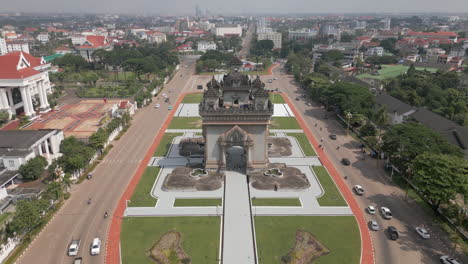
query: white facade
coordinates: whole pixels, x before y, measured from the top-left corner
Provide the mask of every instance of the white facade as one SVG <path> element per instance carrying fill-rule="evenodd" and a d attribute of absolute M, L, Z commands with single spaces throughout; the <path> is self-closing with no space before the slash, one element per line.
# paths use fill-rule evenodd
<path fill-rule="evenodd" d="M 219 36 L 232 35 L 240 35 L 238 36 L 242 37 L 242 27 L 239 25 L 233 26 L 235 25 L 230 25 L 232 26 L 224 26 L 216 27 L 215 30 L 215 35 Z"/>
<path fill-rule="evenodd" d="M 258 33 L 258 40 L 272 40 L 274 44 L 274 49 L 281 49 L 282 45 L 282 34 L 277 32 L 269 32 L 265 33 Z"/>
<path fill-rule="evenodd" d="M 5 39 L 0 37 L 0 55 L 3 55 L 7 53 L 8 52 L 6 43 Z"/>
<path fill-rule="evenodd" d="M 201 41 L 197 43 L 197 50 L 202 52 L 206 52 L 208 50 L 216 50 L 217 48 L 217 47 L 216 43 L 212 42 L 213 41 L 208 42 L 204 41 Z"/>
<path fill-rule="evenodd" d="M 147 36 L 147 39 L 149 43 L 159 43 L 157 44 L 167 41 L 166 34 L 162 33 L 152 33 Z"/>
<path fill-rule="evenodd" d="M 72 36 L 71 39 L 73 45 L 84 45 L 82 44 L 86 42 L 86 36 L 78 35 L 74 35 L 76 36 Z"/>
<path fill-rule="evenodd" d="M 38 35 L 37 36 L 37 40 L 39 40 L 39 41 L 44 43 L 49 42 L 49 35 L 46 33 L 42 33 Z"/>
<path fill-rule="evenodd" d="M 316 37 L 318 33 L 318 31 L 316 30 L 307 29 L 303 29 L 301 30 L 289 31 L 288 39 L 291 40 L 309 40 Z"/>
<path fill-rule="evenodd" d="M 7 53 L 13 52 L 16 51 L 20 51 L 28 53 L 30 53 L 29 50 L 29 44 L 25 42 L 7 42 L 6 46 L 7 48 Z"/>
<path fill-rule="evenodd" d="M 367 56 L 383 56 L 384 52 L 384 48 L 382 47 L 373 47 L 369 49 L 368 49 L 366 53 Z"/>

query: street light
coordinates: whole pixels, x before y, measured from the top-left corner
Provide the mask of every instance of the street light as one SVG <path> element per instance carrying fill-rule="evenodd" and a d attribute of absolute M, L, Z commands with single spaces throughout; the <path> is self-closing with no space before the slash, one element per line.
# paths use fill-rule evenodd
<path fill-rule="evenodd" d="M 351 112 L 347 112 L 346 114 L 347 122 L 347 136 L 349 136 L 349 129 L 350 123 L 349 125 L 350 121 L 350 118 L 351 120 L 352 116 Z"/>

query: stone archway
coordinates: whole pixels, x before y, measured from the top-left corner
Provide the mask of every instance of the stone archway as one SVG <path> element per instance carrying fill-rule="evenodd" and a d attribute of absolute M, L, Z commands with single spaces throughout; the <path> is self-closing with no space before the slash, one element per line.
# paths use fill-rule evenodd
<path fill-rule="evenodd" d="M 246 152 L 244 148 L 240 146 L 232 146 L 226 149 L 226 169 L 229 170 L 240 171 L 242 172 L 246 170 L 247 165 L 247 161 Z"/>

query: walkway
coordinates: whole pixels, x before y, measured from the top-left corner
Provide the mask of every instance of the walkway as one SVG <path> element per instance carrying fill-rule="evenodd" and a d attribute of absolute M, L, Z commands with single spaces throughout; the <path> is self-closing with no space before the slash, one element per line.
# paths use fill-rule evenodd
<path fill-rule="evenodd" d="M 251 220 L 250 199 L 246 175 L 236 172 L 230 171 L 226 171 L 225 184 L 224 204 L 225 208 L 223 220 L 223 245 L 222 264 L 237 264 L 241 263 L 245 264 L 256 263 L 252 222 Z"/>

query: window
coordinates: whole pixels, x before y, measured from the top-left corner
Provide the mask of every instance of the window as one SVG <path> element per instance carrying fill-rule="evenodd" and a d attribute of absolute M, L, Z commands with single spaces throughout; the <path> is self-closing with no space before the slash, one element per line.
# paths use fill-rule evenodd
<path fill-rule="evenodd" d="M 8 163 L 9 167 L 14 167 L 15 165 L 15 161 L 13 160 L 9 160 Z"/>
<path fill-rule="evenodd" d="M 239 104 L 239 100 L 237 99 L 235 99 L 234 102 L 234 104 Z"/>

